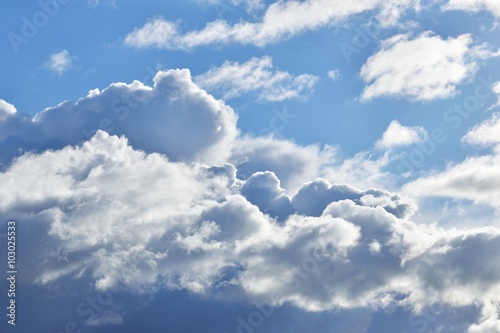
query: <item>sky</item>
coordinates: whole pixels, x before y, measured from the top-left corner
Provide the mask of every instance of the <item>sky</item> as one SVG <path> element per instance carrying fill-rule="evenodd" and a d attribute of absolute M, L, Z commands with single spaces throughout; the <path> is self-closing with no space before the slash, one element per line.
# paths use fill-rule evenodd
<path fill-rule="evenodd" d="M 500 102 L 500 2 L 496 0 L 144 0 L 33 0 L 0 4 L 0 224 L 0 251 L 7 278 L 12 230 L 15 234 L 15 287 L 4 278 L 0 300 L 5 313 L 0 324 L 5 332 L 91 333 L 140 332 L 280 333 L 285 332 L 333 333 L 500 332 Z M 15 312 L 7 308 L 15 300 Z"/>

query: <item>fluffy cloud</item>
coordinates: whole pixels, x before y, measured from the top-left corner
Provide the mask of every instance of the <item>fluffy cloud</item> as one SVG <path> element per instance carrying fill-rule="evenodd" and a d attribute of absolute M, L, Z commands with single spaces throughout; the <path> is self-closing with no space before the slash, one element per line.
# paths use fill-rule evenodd
<path fill-rule="evenodd" d="M 402 13 L 410 8 L 418 7 L 418 1 L 410 0 L 395 2 L 389 2 L 380 0 L 366 1 L 359 1 L 351 0 L 347 1 L 315 0 L 298 1 L 293 0 L 273 3 L 265 11 L 260 22 L 247 22 L 243 21 L 232 25 L 225 21 L 219 20 L 208 23 L 204 29 L 183 34 L 177 32 L 176 24 L 160 18 L 155 19 L 136 29 L 125 37 L 125 44 L 134 47 L 155 47 L 169 49 L 188 49 L 203 45 L 233 43 L 250 44 L 262 46 L 292 37 L 306 31 L 314 30 L 332 24 L 338 23 L 354 15 L 373 10 L 378 10 L 385 12 L 384 21 L 388 23 L 391 19 L 394 23 Z"/>
<path fill-rule="evenodd" d="M 53 53 L 50 57 L 48 61 L 44 65 L 44 67 L 51 71 L 60 75 L 69 70 L 72 66 L 72 57 L 67 50 L 61 50 L 63 51 Z"/>
<path fill-rule="evenodd" d="M 0 121 L 3 144 L 13 148 L 16 142 L 27 151 L 30 142 L 46 142 L 29 153 L 23 152 L 0 172 L 0 215 L 16 220 L 30 255 L 20 263 L 24 280 L 46 287 L 82 280 L 100 290 L 119 288 L 136 293 L 154 294 L 158 289 L 181 290 L 225 300 L 241 299 L 253 303 L 277 306 L 289 304 L 307 311 L 370 308 L 374 310 L 401 307 L 419 310 L 436 303 L 449 307 L 482 305 L 485 313 L 469 330 L 495 325 L 494 309 L 489 312 L 487 306 L 500 301 L 500 261 L 495 257 L 500 244 L 500 230 L 493 227 L 458 230 L 416 223 L 411 220 L 416 208 L 412 199 L 380 189 L 361 189 L 345 183 L 344 174 L 331 169 L 333 182 L 315 178 L 324 171 L 325 160 L 336 157 L 332 147 L 303 146 L 270 137 L 238 136 L 234 111 L 194 84 L 185 69 L 157 73 L 153 87 L 147 87 L 136 81 L 131 84 L 117 83 L 102 91 L 94 90 L 76 103 L 66 102 L 44 111 L 31 120 L 14 113 Z M 375 162 L 361 154 L 342 165 L 346 176 L 355 173 L 359 181 L 372 168 L 379 170 L 387 155 Z M 103 316 L 90 324 L 118 323 L 125 319 L 121 316 Z M 95 129 L 104 124 L 120 137 Z M 490 179 L 488 183 L 492 189 L 499 188 Z M 471 192 L 481 200 L 487 195 Z"/>
<path fill-rule="evenodd" d="M 252 92 L 256 93 L 259 99 L 263 101 L 270 101 L 274 102 L 294 98 L 303 98 L 310 94 L 318 80 L 318 77 L 307 74 L 302 74 L 295 77 L 288 72 L 278 71 L 274 71 L 271 57 L 262 57 L 260 58 L 253 58 L 247 62 L 241 64 L 237 63 L 226 62 L 220 67 L 213 68 L 201 75 L 195 77 L 195 82 L 201 87 L 207 90 L 222 93 L 225 99 L 229 99 L 247 93 Z"/>
<path fill-rule="evenodd" d="M 97 289 L 104 290 L 120 287 L 136 293 L 153 293 L 158 289 L 186 289 L 193 293 L 226 298 L 237 296 L 257 303 L 277 306 L 291 304 L 308 311 L 370 307 L 377 309 L 398 306 L 409 306 L 417 310 L 437 303 L 455 307 L 499 301 L 500 261 L 495 258 L 500 244 L 500 230 L 492 227 L 467 230 L 447 230 L 431 225 L 419 225 L 409 220 L 415 208 L 413 203 L 395 194 L 376 189 L 363 191 L 347 185 L 332 185 L 322 179 L 308 183 L 293 197 L 286 196 L 275 173 L 259 171 L 245 180 L 237 180 L 235 166 L 209 167 L 199 164 L 172 162 L 158 153 L 147 154 L 132 148 L 126 140 L 100 131 L 90 140 L 79 146 L 21 156 L 1 175 L 0 212 L 16 219 L 33 256 L 20 264 L 31 267 L 26 277 L 45 286 L 81 279 L 92 281 Z M 476 325 L 491 325 L 484 317 Z"/>
<path fill-rule="evenodd" d="M 383 96 L 406 98 L 416 101 L 425 101 L 452 96 L 457 91 L 456 87 L 474 75 L 478 67 L 477 60 L 496 56 L 499 54 L 489 51 L 487 44 L 473 45 L 472 37 L 466 34 L 453 38 L 444 39 L 427 32 L 413 39 L 406 35 L 397 35 L 383 42 L 379 51 L 368 59 L 361 69 L 360 75 L 367 84 L 361 96 L 364 101 Z"/>
<path fill-rule="evenodd" d="M 496 147 L 492 154 L 475 157 L 469 157 L 464 161 L 455 165 L 451 165 L 444 171 L 435 175 L 428 176 L 420 178 L 406 185 L 403 189 L 408 193 L 419 196 L 443 196 L 470 200 L 477 203 L 486 204 L 497 210 L 500 205 L 500 170 L 498 166 L 500 162 L 500 151 Z M 490 119 L 475 127 L 471 130 L 463 137 L 462 141 L 471 144 L 497 147 L 500 141 L 499 136 L 499 125 L 498 114 L 493 114 Z"/>
<path fill-rule="evenodd" d="M 459 10 L 471 12 L 478 12 L 484 10 L 490 11 L 495 17 L 500 17 L 500 3 L 495 1 L 487 0 L 449 0 L 446 4 L 442 6 L 442 9 L 447 10 Z"/>
<path fill-rule="evenodd" d="M 500 313 L 498 305 L 489 302 L 484 305 L 482 312 L 481 322 L 477 324 L 474 324 L 470 326 L 467 332 L 470 333 L 480 333 L 485 332 L 492 333 L 496 333 L 500 332 L 500 320 L 498 314 Z"/>
<path fill-rule="evenodd" d="M 375 147 L 379 149 L 389 149 L 394 147 L 398 147 L 405 146 L 417 143 L 423 141 L 427 136 L 427 132 L 421 127 L 410 127 L 402 126 L 398 121 L 394 120 L 390 124 L 386 131 L 383 134 L 382 138 L 375 143 Z"/>
<path fill-rule="evenodd" d="M 0 121 L 2 121 L 6 119 L 8 117 L 16 114 L 17 110 L 16 109 L 13 105 L 9 103 L 4 100 L 0 99 Z"/>
<path fill-rule="evenodd" d="M 498 167 L 500 160 L 500 155 L 486 155 L 488 156 L 472 157 L 460 163 L 449 167 L 444 171 L 436 175 L 420 178 L 408 184 L 404 188 L 404 192 L 417 196 L 440 196 L 467 199 L 479 203 L 488 204 L 494 208 L 498 208 L 500 204 L 500 171 Z"/>
<path fill-rule="evenodd" d="M 500 144 L 500 113 L 495 113 L 486 121 L 476 126 L 463 137 L 462 141 L 472 145 L 491 146 L 495 146 Z"/>
<path fill-rule="evenodd" d="M 230 152 L 231 144 L 237 135 L 236 116 L 233 110 L 222 102 L 214 98 L 192 82 L 189 70 L 171 70 L 157 73 L 154 79 L 154 87 L 147 87 L 137 80 L 130 84 L 114 83 L 102 91 L 97 89 L 90 91 L 88 95 L 74 103 L 67 101 L 38 113 L 32 121 L 21 116 L 11 117 L 0 123 L 0 138 L 3 148 L 11 153 L 2 155 L 4 162 L 9 162 L 6 156 L 11 158 L 19 153 L 19 149 L 25 150 L 53 148 L 60 148 L 66 145 L 80 143 L 93 136 L 98 128 L 114 134 L 126 136 L 134 147 L 150 152 L 154 151 L 165 154 L 172 160 L 197 161 L 210 163 L 223 162 Z"/>
<path fill-rule="evenodd" d="M 300 146 L 289 141 L 285 140 L 279 140 L 269 137 L 247 137 L 239 137 L 235 142 L 233 152 L 230 158 L 230 162 L 238 166 L 238 170 L 240 178 L 246 178 L 255 173 L 261 171 L 272 171 L 281 181 L 281 186 L 286 189 L 289 193 L 293 194 L 306 182 L 317 177 L 323 164 L 322 155 L 319 147 L 314 145 L 306 146 Z"/>

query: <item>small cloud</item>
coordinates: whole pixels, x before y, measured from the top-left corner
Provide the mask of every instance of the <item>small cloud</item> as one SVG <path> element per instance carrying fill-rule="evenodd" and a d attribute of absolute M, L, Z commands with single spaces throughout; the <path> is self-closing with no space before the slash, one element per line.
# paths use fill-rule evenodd
<path fill-rule="evenodd" d="M 496 146 L 500 144 L 500 113 L 494 113 L 489 119 L 473 128 L 462 138 L 462 141 L 468 144 L 478 146 Z"/>
<path fill-rule="evenodd" d="M 335 70 L 331 70 L 327 72 L 328 77 L 333 81 L 337 81 L 339 79 L 340 75 L 340 73 L 338 69 L 333 69 Z"/>
<path fill-rule="evenodd" d="M 53 53 L 50 57 L 48 61 L 44 64 L 44 67 L 55 73 L 59 74 L 60 75 L 71 68 L 72 66 L 72 58 L 69 52 L 65 49 L 60 52 Z"/>
<path fill-rule="evenodd" d="M 428 133 L 421 127 L 410 127 L 402 126 L 399 122 L 394 120 L 390 124 L 386 131 L 384 133 L 381 139 L 379 139 L 375 144 L 376 149 L 388 149 L 396 147 L 406 146 L 420 142 L 426 139 Z"/>

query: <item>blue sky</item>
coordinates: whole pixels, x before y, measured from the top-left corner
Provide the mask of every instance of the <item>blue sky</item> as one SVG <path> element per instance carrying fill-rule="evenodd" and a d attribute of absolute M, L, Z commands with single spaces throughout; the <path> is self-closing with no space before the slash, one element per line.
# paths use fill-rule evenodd
<path fill-rule="evenodd" d="M 83 332 L 193 331 L 224 332 L 500 332 L 500 265 L 495 254 L 500 248 L 500 42 L 499 38 L 500 4 L 495 0 L 450 0 L 354 1 L 314 0 L 188 0 L 184 1 L 70 0 L 43 0 L 2 4 L 0 27 L 2 58 L 0 96 L 0 220 L 6 232 L 7 221 L 16 221 L 18 237 L 18 315 L 16 327 L 2 322 L 10 331 Z"/>

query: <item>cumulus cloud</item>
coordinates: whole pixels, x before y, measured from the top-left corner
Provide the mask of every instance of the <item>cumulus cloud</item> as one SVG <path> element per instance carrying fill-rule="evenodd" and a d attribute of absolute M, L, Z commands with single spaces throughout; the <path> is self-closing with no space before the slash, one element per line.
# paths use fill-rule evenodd
<path fill-rule="evenodd" d="M 489 119 L 471 129 L 462 139 L 463 142 L 473 145 L 488 146 L 496 146 L 500 144 L 500 113 L 494 113 Z"/>
<path fill-rule="evenodd" d="M 491 146 L 495 148 L 491 154 L 482 156 L 470 157 L 460 163 L 448 166 L 446 170 L 440 173 L 420 178 L 406 185 L 403 189 L 408 193 L 419 196 L 439 196 L 450 197 L 469 200 L 473 202 L 485 204 L 497 210 L 500 205 L 500 170 L 498 166 L 500 162 L 500 152 L 497 147 L 500 142 L 499 135 L 499 123 L 498 114 L 493 114 L 491 118 L 471 129 L 462 139 L 465 143 L 474 145 Z"/>
<path fill-rule="evenodd" d="M 306 182 L 317 177 L 323 162 L 319 147 L 315 145 L 301 146 L 287 140 L 280 140 L 269 137 L 252 137 L 247 136 L 239 138 L 235 141 L 233 151 L 229 161 L 238 166 L 239 177 L 246 178 L 255 173 L 261 171 L 272 171 L 281 181 L 280 185 L 290 193 L 294 193 Z"/>
<path fill-rule="evenodd" d="M 313 0 L 299 1 L 293 0 L 273 3 L 263 13 L 261 21 L 255 22 L 242 21 L 233 25 L 223 20 L 217 20 L 209 23 L 201 30 L 184 33 L 177 32 L 175 28 L 176 24 L 160 18 L 155 19 L 147 23 L 142 27 L 136 28 L 125 37 L 125 44 L 134 47 L 155 47 L 169 49 L 188 49 L 203 45 L 235 43 L 256 45 L 261 46 L 287 39 L 302 33 L 340 22 L 354 15 L 374 10 L 386 11 L 384 18 L 385 22 L 396 21 L 402 13 L 411 8 L 418 8 L 418 0 L 408 0 L 396 2 L 389 2 L 380 0 L 368 1 L 359 1 L 351 0 L 347 1 Z"/>
<path fill-rule="evenodd" d="M 34 149 L 59 148 L 69 144 L 76 144 L 84 141 L 93 136 L 98 128 L 114 134 L 126 136 L 134 147 L 148 151 L 153 151 L 166 154 L 172 160 L 196 161 L 213 163 L 224 161 L 230 151 L 232 141 L 237 135 L 236 116 L 233 110 L 223 102 L 214 98 L 192 82 L 189 70 L 169 70 L 156 74 L 153 87 L 146 86 L 137 80 L 130 84 L 115 83 L 101 91 L 97 89 L 90 91 L 88 95 L 75 103 L 67 101 L 38 113 L 33 120 L 20 117 L 11 117 L 0 124 L 0 140 L 7 151 L 11 149 L 11 159 L 21 146 L 30 150 Z"/>
<path fill-rule="evenodd" d="M 469 327 L 467 333 L 480 333 L 485 332 L 492 333 L 496 333 L 500 332 L 500 320 L 498 314 L 500 313 L 499 304 L 492 304 L 491 302 L 487 302 L 483 307 L 480 323 L 474 324 Z"/>
<path fill-rule="evenodd" d="M 500 3 L 495 1 L 487 0 L 450 0 L 442 6 L 442 9 L 447 10 L 459 10 L 471 12 L 478 12 L 483 10 L 490 11 L 496 18 L 500 17 Z"/>
<path fill-rule="evenodd" d="M 375 147 L 379 149 L 389 149 L 395 147 L 407 146 L 413 144 L 423 141 L 427 136 L 427 132 L 423 128 L 418 126 L 412 127 L 403 126 L 397 121 L 395 120 L 390 123 L 388 128 L 383 134 L 382 138 L 375 143 Z"/>
<path fill-rule="evenodd" d="M 304 98 L 311 93 L 319 78 L 309 74 L 303 74 L 295 76 L 287 72 L 279 71 L 273 71 L 273 67 L 272 58 L 266 56 L 259 58 L 253 58 L 245 63 L 231 62 L 226 61 L 222 66 L 213 68 L 201 75 L 195 76 L 195 82 L 201 87 L 207 90 L 221 93 L 225 99 L 229 99 L 240 96 L 246 93 L 255 93 L 259 100 L 275 102 L 293 98 L 298 99 Z"/>
<path fill-rule="evenodd" d="M 0 121 L 2 121 L 6 119 L 8 117 L 16 114 L 17 111 L 14 105 L 11 104 L 2 99 L 0 99 Z"/>
<path fill-rule="evenodd" d="M 158 153 L 147 154 L 130 146 L 127 140 L 100 131 L 83 145 L 19 157 L 0 177 L 2 198 L 0 212 L 16 218 L 20 227 L 27 223 L 31 227 L 22 230 L 33 257 L 22 262 L 31 268 L 26 277 L 44 286 L 79 279 L 89 279 L 99 291 L 121 287 L 136 293 L 153 293 L 159 289 L 184 289 L 207 296 L 216 294 L 223 299 L 236 296 L 258 303 L 276 306 L 291 304 L 308 311 L 372 307 L 378 309 L 394 306 L 411 307 L 417 310 L 436 303 L 454 307 L 499 301 L 500 262 L 495 257 L 500 244 L 500 230 L 492 227 L 466 230 L 446 230 L 433 225 L 419 225 L 410 220 L 415 208 L 414 203 L 396 194 L 377 189 L 362 190 L 346 185 L 335 185 L 320 179 L 307 184 L 291 197 L 285 194 L 273 172 L 257 172 L 246 180 L 237 180 L 235 167 L 230 165 L 211 167 L 199 164 L 173 162 Z"/>
<path fill-rule="evenodd" d="M 44 65 L 44 67 L 53 72 L 60 75 L 69 70 L 72 66 L 72 57 L 68 51 L 65 49 L 61 51 L 51 54 L 48 61 Z"/>
<path fill-rule="evenodd" d="M 498 56 L 499 53 L 492 52 L 486 44 L 474 45 L 472 37 L 466 33 L 455 38 L 451 37 L 444 39 L 429 32 L 425 32 L 412 40 L 409 35 L 397 35 L 382 42 L 380 50 L 369 58 L 360 70 L 361 77 L 367 84 L 361 96 L 362 100 L 370 100 L 381 96 L 405 98 L 415 101 L 426 101 L 453 96 L 457 91 L 457 86 L 473 76 L 478 68 L 477 60 Z"/>
<path fill-rule="evenodd" d="M 404 192 L 417 196 L 440 196 L 457 198 L 470 200 L 474 202 L 487 204 L 494 208 L 498 208 L 500 204 L 500 171 L 498 167 L 500 160 L 500 155 L 488 155 L 477 157 L 471 157 L 458 164 L 450 166 L 444 171 L 435 175 L 420 178 L 404 186 Z"/>
<path fill-rule="evenodd" d="M 135 81 L 131 84 L 117 83 L 101 91 L 95 89 L 75 103 L 65 102 L 41 112 L 33 121 L 15 113 L 0 121 L 2 142 L 12 148 L 16 142 L 27 151 L 31 142 L 53 141 L 17 155 L 0 173 L 0 215 L 17 220 L 30 253 L 36 254 L 20 262 L 26 280 L 46 287 L 83 280 L 101 291 L 117 288 L 140 294 L 154 294 L 160 289 L 179 290 L 224 300 L 235 299 L 275 306 L 289 304 L 307 311 L 368 308 L 376 310 L 400 306 L 418 311 L 435 303 L 448 307 L 483 306 L 485 314 L 470 328 L 473 332 L 477 325 L 490 326 L 495 314 L 486 307 L 500 301 L 500 263 L 496 254 L 500 245 L 500 230 L 494 227 L 457 230 L 412 222 L 416 202 L 402 195 L 377 188 L 367 189 L 346 184 L 342 173 L 332 171 L 333 182 L 317 178 L 323 171 L 325 160 L 335 157 L 334 152 L 316 145 L 304 146 L 270 137 L 239 136 L 234 112 L 193 83 L 188 70 L 172 70 L 156 74 L 152 88 Z M 364 165 L 358 161 L 371 161 L 364 154 L 342 165 L 346 174 L 355 167 L 358 179 L 371 168 L 378 168 L 388 156 Z M 126 317 L 109 315 L 96 318 L 89 325 L 121 323 Z M 488 195 L 470 191 L 480 201 Z M 97 129 L 100 123 L 116 136 Z M 493 191 L 500 187 L 489 179 L 488 184 Z"/>

